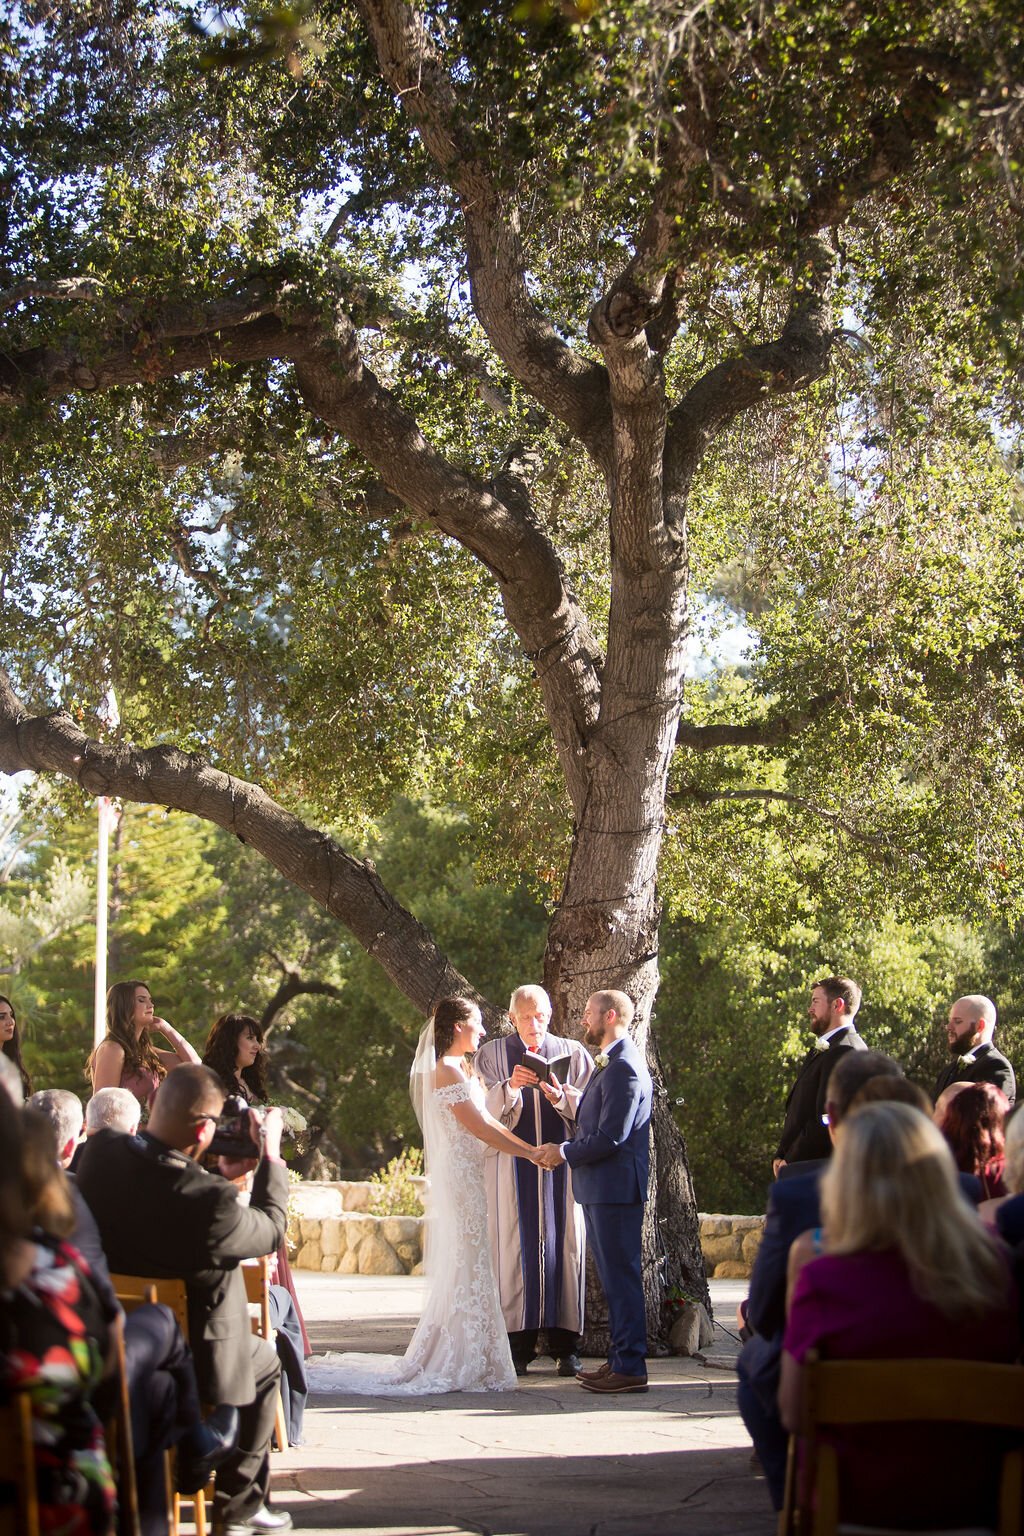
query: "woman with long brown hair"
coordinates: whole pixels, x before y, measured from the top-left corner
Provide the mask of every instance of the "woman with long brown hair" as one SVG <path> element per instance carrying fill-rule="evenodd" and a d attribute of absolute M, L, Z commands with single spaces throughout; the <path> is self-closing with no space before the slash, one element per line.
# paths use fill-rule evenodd
<path fill-rule="evenodd" d="M 86 1071 L 94 1094 L 104 1087 L 123 1087 L 132 1092 L 144 1108 L 150 1105 L 160 1082 L 170 1069 L 183 1064 L 200 1065 L 200 1058 L 194 1048 L 168 1021 L 156 1015 L 148 986 L 143 981 L 116 982 L 106 994 L 107 1033 L 91 1054 Z M 172 1050 L 157 1049 L 152 1045 L 150 1031 L 156 1031 L 172 1046 Z"/>
<path fill-rule="evenodd" d="M 32 1094 L 31 1079 L 22 1061 L 21 1040 L 13 1005 L 8 997 L 0 996 L 0 1050 L 13 1062 L 21 1078 L 25 1099 Z"/>
<path fill-rule="evenodd" d="M 263 1030 L 256 1018 L 243 1013 L 225 1013 L 218 1017 L 209 1034 L 201 1064 L 218 1073 L 226 1094 L 241 1096 L 248 1103 L 268 1101 Z"/>

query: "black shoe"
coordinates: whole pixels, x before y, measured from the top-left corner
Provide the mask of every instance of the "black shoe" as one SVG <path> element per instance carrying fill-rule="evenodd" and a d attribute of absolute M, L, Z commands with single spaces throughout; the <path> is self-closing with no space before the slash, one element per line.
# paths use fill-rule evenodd
<path fill-rule="evenodd" d="M 560 1358 L 557 1362 L 557 1374 L 561 1377 L 575 1377 L 582 1368 L 582 1362 L 579 1356 L 575 1354 L 570 1354 Z"/>
<path fill-rule="evenodd" d="M 275 1533 L 291 1530 L 293 1526 L 292 1517 L 287 1511 L 273 1511 L 263 1504 L 249 1518 L 213 1525 L 214 1536 L 275 1536 Z"/>
<path fill-rule="evenodd" d="M 514 1357 L 513 1361 L 516 1377 L 524 1377 L 527 1373 L 528 1366 L 530 1362 L 528 1360 L 516 1359 Z"/>
<path fill-rule="evenodd" d="M 210 1412 L 206 1419 L 189 1431 L 177 1445 L 176 1480 L 177 1491 L 182 1494 L 193 1494 L 206 1487 L 215 1470 L 236 1450 L 239 1431 L 239 1415 L 237 1407 L 230 1405 L 219 1405 Z"/>

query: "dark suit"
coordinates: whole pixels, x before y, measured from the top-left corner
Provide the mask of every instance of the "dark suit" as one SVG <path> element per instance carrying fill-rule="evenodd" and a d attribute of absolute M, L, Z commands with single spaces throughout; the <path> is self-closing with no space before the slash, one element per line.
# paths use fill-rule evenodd
<path fill-rule="evenodd" d="M 868 1048 L 851 1023 L 837 1031 L 827 1043 L 827 1050 L 812 1045 L 800 1067 L 787 1099 L 784 1124 L 775 1156 L 790 1163 L 816 1159 L 828 1159 L 831 1155 L 831 1143 L 827 1127 L 821 1122 L 826 1103 L 828 1081 L 843 1052 L 850 1049 L 863 1050 Z"/>
<path fill-rule="evenodd" d="M 975 1061 L 963 1066 L 956 1057 L 938 1076 L 932 1096 L 936 1100 L 943 1090 L 954 1082 L 963 1081 L 974 1083 L 988 1082 L 1001 1089 L 1006 1095 L 1011 1105 L 1015 1103 L 1015 1071 L 1008 1059 L 991 1044 L 984 1044 L 974 1048 Z"/>
<path fill-rule="evenodd" d="M 583 1209 L 589 1242 L 608 1304 L 610 1336 L 609 1364 L 614 1372 L 629 1376 L 646 1377 L 646 1314 L 641 1261 L 643 1210 L 647 1195 L 652 1085 L 649 1072 L 633 1040 L 627 1036 L 607 1047 L 608 1065 L 594 1072 L 579 1102 L 575 1138 L 565 1146 L 564 1157 L 572 1170 L 574 1196 Z"/>
<path fill-rule="evenodd" d="M 269 1488 L 269 1448 L 280 1369 L 274 1348 L 252 1334 L 239 1261 L 273 1252 L 284 1238 L 288 1188 L 285 1166 L 263 1159 L 256 1172 L 249 1207 L 240 1204 L 234 1186 L 145 1132 L 136 1138 L 103 1129 L 89 1139 L 76 1181 L 95 1217 L 110 1266 L 114 1271 L 184 1279 L 187 1284 L 190 1338 L 201 1396 L 210 1404 L 232 1403 L 241 1409 L 238 1452 L 217 1471 L 215 1520 L 220 1524 L 247 1519 L 265 1502 Z"/>

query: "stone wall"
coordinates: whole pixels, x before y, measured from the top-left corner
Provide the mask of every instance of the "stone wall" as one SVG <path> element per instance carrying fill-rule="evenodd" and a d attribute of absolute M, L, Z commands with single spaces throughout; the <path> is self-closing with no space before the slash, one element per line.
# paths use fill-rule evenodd
<path fill-rule="evenodd" d="M 749 1278 L 752 1265 L 762 1239 L 765 1218 L 761 1216 L 740 1216 L 717 1214 L 700 1214 L 699 1219 L 701 1244 L 708 1278 Z"/>
<path fill-rule="evenodd" d="M 422 1218 L 391 1216 L 378 1217 L 367 1214 L 374 1187 L 368 1183 L 309 1183 L 296 1186 L 291 1194 L 288 1234 L 289 1253 L 294 1267 L 308 1270 L 371 1275 L 417 1274 L 422 1272 Z M 701 1243 L 709 1278 L 747 1278 L 763 1234 L 764 1218 L 760 1216 L 704 1215 L 699 1215 Z"/>

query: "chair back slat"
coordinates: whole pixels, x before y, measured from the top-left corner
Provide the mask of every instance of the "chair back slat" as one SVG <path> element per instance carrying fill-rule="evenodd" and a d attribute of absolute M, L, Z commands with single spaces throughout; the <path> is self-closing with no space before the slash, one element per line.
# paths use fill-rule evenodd
<path fill-rule="evenodd" d="M 40 1536 L 40 1517 L 36 1484 L 31 1401 L 25 1391 L 13 1391 L 0 1406 L 0 1481 L 11 1494 L 0 1506 L 0 1536 Z"/>
<path fill-rule="evenodd" d="M 819 1433 L 840 1426 L 886 1426 L 898 1423 L 941 1423 L 1002 1429 L 1024 1436 L 1024 1367 L 966 1360 L 934 1359 L 823 1361 L 811 1353 L 802 1368 L 798 1435 L 791 1437 L 784 1506 L 778 1524 L 779 1536 L 834 1536 L 843 1529 L 837 1452 Z M 1009 1444 L 1002 1452 L 997 1536 L 1021 1536 L 1021 1509 L 1024 1480 L 1024 1448 Z M 917 1473 L 909 1465 L 901 1470 L 910 1482 Z M 798 1467 L 797 1446 L 802 1450 L 803 1464 Z M 885 1434 L 879 1444 L 884 1455 Z"/>

